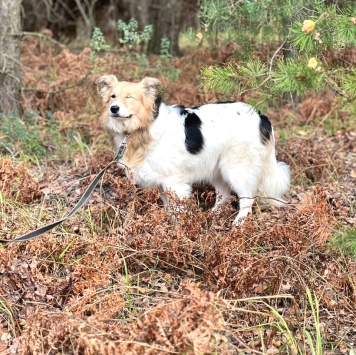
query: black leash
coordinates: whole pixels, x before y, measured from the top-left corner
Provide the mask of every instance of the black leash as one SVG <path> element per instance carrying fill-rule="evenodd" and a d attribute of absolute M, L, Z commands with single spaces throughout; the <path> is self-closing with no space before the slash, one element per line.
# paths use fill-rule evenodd
<path fill-rule="evenodd" d="M 64 218 L 49 224 L 11 240 L 0 239 L 0 243 L 4 243 L 21 242 L 37 238 L 38 237 L 51 230 L 65 221 L 75 214 L 87 201 L 104 174 L 110 166 L 114 163 L 118 162 L 123 156 L 126 149 L 128 136 L 125 136 L 124 140 L 119 148 L 118 152 L 113 161 L 106 165 L 97 175 L 87 188 L 76 205 L 72 209 Z"/>

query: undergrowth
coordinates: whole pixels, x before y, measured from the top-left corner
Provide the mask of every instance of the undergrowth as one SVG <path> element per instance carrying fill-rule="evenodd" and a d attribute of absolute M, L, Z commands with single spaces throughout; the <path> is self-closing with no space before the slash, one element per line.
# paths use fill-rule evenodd
<path fill-rule="evenodd" d="M 334 236 L 330 241 L 330 246 L 339 248 L 344 254 L 350 254 L 354 256 L 352 257 L 356 257 L 356 228 L 343 228 L 343 229 L 336 231 Z"/>
<path fill-rule="evenodd" d="M 1 286 L 6 295 L 6 303 L 3 307 L 3 317 L 11 324 L 10 308 L 17 314 L 21 314 L 23 305 L 32 310 L 27 318 L 27 328 L 21 330 L 16 326 L 11 336 L 15 340 L 11 349 L 26 354 L 59 347 L 61 353 L 103 353 L 107 351 L 139 353 L 173 352 L 184 353 L 236 353 L 237 349 L 249 351 L 257 347 L 266 350 L 280 349 L 295 354 L 312 353 L 314 349 L 327 349 L 324 339 L 330 341 L 336 334 L 323 331 L 320 326 L 322 309 L 326 308 L 335 315 L 335 323 L 328 321 L 328 327 L 336 327 L 340 321 L 338 316 L 351 308 L 354 296 L 348 273 L 337 253 L 328 255 L 324 243 L 330 238 L 336 221 L 327 203 L 323 189 L 319 187 L 298 206 L 290 208 L 282 219 L 274 215 L 264 214 L 248 220 L 242 229 L 231 229 L 230 224 L 234 217 L 233 207 L 226 205 L 217 215 L 202 210 L 191 200 L 185 202 L 185 209 L 178 219 L 173 220 L 172 215 L 157 205 L 158 191 L 143 191 L 132 194 L 134 187 L 125 179 L 116 179 L 114 170 L 108 174 L 103 186 L 111 184 L 114 192 L 122 192 L 114 205 L 95 202 L 53 234 L 20 246 L 10 245 L 1 250 L 3 273 Z M 4 213 L 10 213 L 11 204 L 3 204 Z M 55 218 L 46 210 L 41 219 Z M 31 261 L 14 256 L 23 255 L 32 255 Z M 24 290 L 28 291 L 21 301 L 15 301 Z M 350 292 L 343 294 L 340 289 L 340 283 Z M 6 218 L 2 223 L 11 224 L 11 218 Z M 108 220 L 102 225 L 103 214 Z M 39 349 L 35 339 L 41 339 Z"/>
<path fill-rule="evenodd" d="M 2 134 L 0 142 L 0 147 L 3 153 L 8 153 L 12 156 L 22 156 L 23 160 L 41 161 L 47 158 L 51 158 L 56 157 L 63 160 L 67 159 L 72 154 L 76 154 L 77 149 L 81 147 L 81 137 L 80 130 L 74 128 L 69 129 L 65 132 L 61 132 L 61 126 L 55 119 L 52 113 L 46 110 L 46 117 L 41 117 L 38 112 L 28 112 L 27 110 L 22 118 L 16 116 L 8 115 L 0 116 L 0 130 Z M 91 144 L 91 141 L 86 142 Z"/>
<path fill-rule="evenodd" d="M 20 244 L 5 244 L 0 246 L 0 351 L 25 354 L 57 353 L 62 354 L 161 354 L 165 353 L 192 354 L 336 354 L 353 352 L 355 301 L 354 196 L 352 112 L 338 106 L 332 93 L 320 93 L 306 98 L 297 109 L 277 101 L 273 107 L 261 103 L 276 128 L 277 156 L 292 166 L 292 184 L 286 208 L 263 211 L 259 205 L 241 228 L 232 228 L 231 224 L 237 212 L 237 199 L 233 196 L 216 214 L 211 211 L 215 195 L 209 186 L 195 185 L 193 197 L 183 202 L 185 209 L 175 216 L 160 205 L 159 189 L 140 189 L 131 183 L 116 166 L 111 167 L 85 207 L 60 227 L 36 240 Z M 32 38 L 25 38 L 22 56 L 24 88 L 22 92 L 25 111 L 31 112 L 20 119 L 1 116 L 0 197 L 0 238 L 9 239 L 63 217 L 77 201 L 94 176 L 112 159 L 114 152 L 109 139 L 101 129 L 98 119 L 101 107 L 93 82 L 101 73 L 114 73 L 122 80 L 132 80 L 130 73 L 139 71 L 139 76 L 152 75 L 157 61 L 166 60 L 180 70 L 179 80 L 171 82 L 166 72 L 157 74 L 166 87 L 165 102 L 192 106 L 222 98 L 197 90 L 198 66 L 222 61 L 229 51 L 226 47 L 216 52 L 200 48 L 183 59 L 147 57 L 148 65 L 143 67 L 135 60 L 120 62 L 121 55 L 97 52 L 97 60 L 91 60 L 92 50 L 87 48 L 78 54 L 65 50 L 58 52 L 48 45 Z M 259 100 L 252 95 L 240 98 L 245 101 Z M 179 202 L 171 195 L 172 203 Z"/>
<path fill-rule="evenodd" d="M 0 143 L 0 147 L 12 155 L 16 154 L 16 150 L 21 150 L 24 154 L 31 155 L 36 155 L 43 159 L 46 152 L 46 150 L 42 143 L 41 134 L 39 127 L 34 120 L 34 117 L 30 115 L 25 116 L 24 120 L 19 117 L 11 115 L 6 115 L 0 114 L 0 129 L 2 133 Z"/>

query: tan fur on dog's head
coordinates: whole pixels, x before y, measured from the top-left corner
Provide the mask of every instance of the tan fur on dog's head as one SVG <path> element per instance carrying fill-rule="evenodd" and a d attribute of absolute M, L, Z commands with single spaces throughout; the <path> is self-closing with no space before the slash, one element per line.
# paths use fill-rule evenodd
<path fill-rule="evenodd" d="M 115 142 L 120 139 L 114 136 L 125 134 L 130 134 L 127 150 L 125 154 L 125 160 L 127 160 L 127 165 L 131 166 L 138 165 L 144 157 L 146 149 L 151 139 L 149 135 L 148 128 L 158 114 L 159 106 L 162 99 L 162 87 L 159 79 L 147 77 L 138 83 L 124 82 L 126 81 L 119 82 L 115 75 L 105 75 L 98 78 L 95 83 L 98 87 L 103 103 L 103 111 L 101 118 L 104 127 L 113 134 Z M 112 112 L 112 107 L 118 107 L 117 113 Z"/>
<path fill-rule="evenodd" d="M 158 113 L 158 109 L 162 99 L 162 87 L 159 79 L 147 77 L 139 83 L 124 82 L 119 82 L 115 75 L 105 75 L 98 78 L 95 82 L 99 89 L 99 93 L 102 98 L 104 106 L 104 111 L 102 117 L 104 126 L 110 130 L 132 133 L 140 129 L 148 128 L 151 123 Z M 115 104 L 119 105 L 121 109 L 124 113 L 122 117 L 115 118 L 110 112 L 110 107 Z"/>
<path fill-rule="evenodd" d="M 117 77 L 114 75 L 106 75 L 99 77 L 95 82 L 95 83 L 98 87 L 100 96 L 102 96 L 104 102 L 108 102 L 109 97 L 108 95 L 111 88 L 118 83 Z"/>

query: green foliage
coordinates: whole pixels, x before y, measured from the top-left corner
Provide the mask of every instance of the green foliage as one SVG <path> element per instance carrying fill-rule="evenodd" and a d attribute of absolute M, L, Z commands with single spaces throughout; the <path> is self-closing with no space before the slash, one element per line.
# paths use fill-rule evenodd
<path fill-rule="evenodd" d="M 122 38 L 119 39 L 120 43 L 127 47 L 130 51 L 134 49 L 138 46 L 150 40 L 153 30 L 153 25 L 146 25 L 141 33 L 138 30 L 138 23 L 135 19 L 131 19 L 127 24 L 124 21 L 120 20 L 117 23 L 117 30 L 122 33 Z"/>
<path fill-rule="evenodd" d="M 275 70 L 272 72 L 271 77 L 273 84 L 270 89 L 277 94 L 282 94 L 292 92 L 301 95 L 307 92 L 321 90 L 325 84 L 322 80 L 323 74 L 312 68 L 308 67 L 306 58 L 299 58 L 298 60 L 288 59 L 284 61 L 280 59 L 276 64 Z"/>
<path fill-rule="evenodd" d="M 349 102 L 356 98 L 355 69 L 337 68 L 328 65 L 328 61 L 324 59 L 326 50 L 342 48 L 356 45 L 355 5 L 349 1 L 345 1 L 342 7 L 331 5 L 327 6 L 325 0 L 274 2 L 267 0 L 252 1 L 222 0 L 205 0 L 203 3 L 202 22 L 205 29 L 224 30 L 238 29 L 237 43 L 247 40 L 251 42 L 263 42 L 269 35 L 269 42 L 273 39 L 285 40 L 275 52 L 269 63 L 262 63 L 255 59 L 251 60 L 247 56 L 241 57 L 239 62 L 232 61 L 224 65 L 216 65 L 202 68 L 201 72 L 202 88 L 226 94 L 241 94 L 247 91 L 254 90 L 264 91 L 264 93 L 282 95 L 289 93 L 297 94 L 301 96 L 309 92 L 316 91 L 329 87 Z M 290 58 L 276 59 L 277 55 L 283 48 L 290 51 L 293 47 L 295 53 Z M 309 27 L 302 26 L 306 22 Z"/>
<path fill-rule="evenodd" d="M 323 6 L 317 7 L 309 17 L 305 18 L 314 22 L 316 27 L 309 33 L 302 30 L 302 24 L 300 21 L 296 21 L 292 26 L 289 34 L 291 44 L 298 49 L 301 53 L 314 54 L 320 53 L 321 51 L 336 48 L 340 48 L 344 46 L 356 46 L 356 26 L 353 22 L 353 16 L 355 16 L 355 11 L 350 6 L 340 9 L 334 5 L 329 6 Z"/>
<path fill-rule="evenodd" d="M 46 150 L 42 143 L 41 131 L 36 123 L 34 115 L 27 114 L 27 119 L 23 120 L 19 117 L 14 115 L 4 115 L 0 114 L 0 149 L 2 148 L 9 152 L 14 153 L 18 150 L 19 146 L 26 154 L 44 157 Z"/>
<path fill-rule="evenodd" d="M 71 129 L 65 134 L 61 133 L 61 129 L 50 111 L 46 111 L 47 119 L 44 123 L 36 111 L 28 111 L 21 117 L 10 115 L 4 115 L 0 114 L 0 153 L 9 153 L 12 155 L 24 155 L 35 161 L 42 159 L 48 156 L 53 152 L 62 158 L 66 158 L 73 152 L 78 150 L 78 146 L 82 150 L 80 143 L 84 144 L 82 141 L 78 142 L 79 133 L 75 130 Z"/>
<path fill-rule="evenodd" d="M 320 314 L 320 308 L 319 301 L 315 292 L 312 294 L 309 288 L 307 288 L 306 293 L 311 313 L 313 318 L 314 324 L 313 332 L 305 326 L 304 329 L 304 333 L 307 339 L 310 349 L 312 355 L 321 355 L 324 353 L 323 348 L 323 339 L 321 331 Z"/>
<path fill-rule="evenodd" d="M 138 68 L 135 68 L 130 74 L 138 79 L 143 75 L 147 75 L 147 71 L 152 71 L 153 75 L 158 73 L 166 75 L 170 82 L 178 78 L 179 71 L 175 67 L 171 65 L 170 42 L 168 38 L 161 38 L 161 45 L 160 56 L 156 63 L 155 68 L 151 69 L 147 55 L 145 52 L 145 46 L 152 36 L 153 26 L 149 25 L 145 26 L 141 32 L 138 29 L 138 22 L 134 19 L 132 19 L 127 23 L 121 20 L 117 21 L 117 30 L 120 34 L 119 42 L 122 44 L 127 51 L 122 55 L 120 64 L 124 64 L 128 61 L 136 63 Z M 91 59 L 94 63 L 97 59 L 99 52 L 107 52 L 110 48 L 110 46 L 106 44 L 105 37 L 99 28 L 95 27 L 90 45 L 93 51 Z"/>
<path fill-rule="evenodd" d="M 282 94 L 290 92 L 294 92 L 300 95 L 306 92 L 320 90 L 325 86 L 324 73 L 309 67 L 307 58 L 300 58 L 296 60 L 289 59 L 285 61 L 281 60 L 276 61 L 275 65 L 271 73 L 266 64 L 257 59 L 239 63 L 231 62 L 223 66 L 217 66 L 203 67 L 200 74 L 203 83 L 202 86 L 209 90 L 214 90 L 224 94 L 241 94 L 251 90 L 263 89 L 271 94 Z"/>
<path fill-rule="evenodd" d="M 343 15 L 344 16 L 337 17 L 336 22 L 337 26 L 334 32 L 339 43 L 341 42 L 346 46 L 356 46 L 356 26 L 355 19 L 356 11 L 350 7 L 346 9 L 348 13 Z"/>
<path fill-rule="evenodd" d="M 350 254 L 354 256 L 355 258 L 356 254 L 356 228 L 343 228 L 343 229 L 337 232 L 334 237 L 330 240 L 329 245 L 331 247 L 336 247 L 345 254 Z"/>
<path fill-rule="evenodd" d="M 204 0 L 201 5 L 200 14 L 201 20 L 206 30 L 213 30 L 217 31 L 224 30 L 224 26 L 232 20 L 233 14 L 236 14 L 237 2 L 224 0 L 220 1 L 214 1 Z"/>
<path fill-rule="evenodd" d="M 161 40 L 160 49 L 160 59 L 164 61 L 170 60 L 172 56 L 171 57 L 170 50 L 170 42 L 168 38 L 163 37 Z"/>
<path fill-rule="evenodd" d="M 106 41 L 104 36 L 102 32 L 99 28 L 95 27 L 93 32 L 92 39 L 90 43 L 90 48 L 97 52 L 101 51 L 105 51 L 109 49 L 111 47 L 110 46 L 106 44 Z"/>
<path fill-rule="evenodd" d="M 348 72 L 346 71 L 347 74 L 344 75 L 340 77 L 340 80 L 341 84 L 340 85 L 342 89 L 346 92 L 348 92 L 351 98 L 356 98 L 356 68 L 352 69 Z"/>
<path fill-rule="evenodd" d="M 291 38 L 291 44 L 295 47 L 299 48 L 300 51 L 312 54 L 316 53 L 316 49 L 315 46 L 319 45 L 315 42 L 315 38 L 313 36 L 302 31 L 302 27 L 303 25 L 300 21 L 296 21 L 291 28 L 290 32 Z"/>
<path fill-rule="evenodd" d="M 270 324 L 274 327 L 281 333 L 285 339 L 285 346 L 286 354 L 305 354 L 320 355 L 324 354 L 323 343 L 323 339 L 321 330 L 320 313 L 320 306 L 319 301 L 315 292 L 312 293 L 310 289 L 306 287 L 306 300 L 304 322 L 302 329 L 303 334 L 298 334 L 297 331 L 284 316 L 280 314 L 278 310 L 267 303 L 264 302 L 274 319 L 274 321 Z M 303 338 L 303 342 L 300 342 L 301 335 Z M 308 316 L 312 318 L 311 320 Z"/>
<path fill-rule="evenodd" d="M 261 86 L 265 80 L 268 73 L 268 67 L 258 59 L 245 62 L 247 63 L 241 64 L 232 62 L 222 67 L 220 66 L 215 66 L 203 67 L 200 74 L 205 88 L 209 90 L 215 90 L 225 94 L 236 94 L 248 90 L 245 88 L 251 88 L 254 86 Z"/>
<path fill-rule="evenodd" d="M 106 41 L 104 36 L 102 32 L 99 28 L 95 27 L 93 31 L 93 33 L 92 38 L 90 43 L 90 47 L 93 51 L 93 53 L 91 59 L 93 61 L 95 61 L 97 57 L 97 53 L 107 51 L 110 47 L 110 46 L 106 44 Z"/>
<path fill-rule="evenodd" d="M 258 42 L 263 42 L 272 38 L 279 39 L 284 38 L 288 35 L 289 27 L 292 21 L 298 20 L 304 18 L 306 14 L 310 13 L 309 9 L 314 8 L 324 2 L 323 0 L 279 0 L 275 1 L 267 0 L 244 0 L 240 1 L 236 0 L 203 0 L 200 15 L 202 23 L 204 28 L 210 31 L 220 32 L 233 28 L 237 34 L 236 41 L 241 44 L 241 40 L 255 43 Z"/>
<path fill-rule="evenodd" d="M 156 63 L 156 65 L 154 69 L 155 74 L 159 74 L 162 73 L 167 77 L 169 81 L 174 81 L 178 79 L 179 75 L 179 70 L 172 65 L 171 63 L 172 57 L 170 53 L 170 42 L 168 38 L 163 38 L 161 39 L 160 50 L 160 56 Z"/>

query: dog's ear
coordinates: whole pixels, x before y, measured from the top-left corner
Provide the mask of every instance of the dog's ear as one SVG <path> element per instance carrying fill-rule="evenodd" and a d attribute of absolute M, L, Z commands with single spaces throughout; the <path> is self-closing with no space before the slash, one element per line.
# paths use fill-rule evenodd
<path fill-rule="evenodd" d="M 95 82 L 95 83 L 98 87 L 100 96 L 102 96 L 102 98 L 104 94 L 116 84 L 118 83 L 118 81 L 115 75 L 106 75 L 99 77 Z"/>
<path fill-rule="evenodd" d="M 150 77 L 147 77 L 142 80 L 140 84 L 144 88 L 145 96 L 150 99 L 153 105 L 152 106 L 154 114 L 154 117 L 157 117 L 159 112 L 159 107 L 162 101 L 163 94 L 164 90 L 161 83 L 159 79 L 154 78 Z"/>
<path fill-rule="evenodd" d="M 147 77 L 142 80 L 140 84 L 141 84 L 145 91 L 146 96 L 154 100 L 158 95 L 162 97 L 163 91 L 162 85 L 159 79 L 154 78 L 150 77 Z"/>

